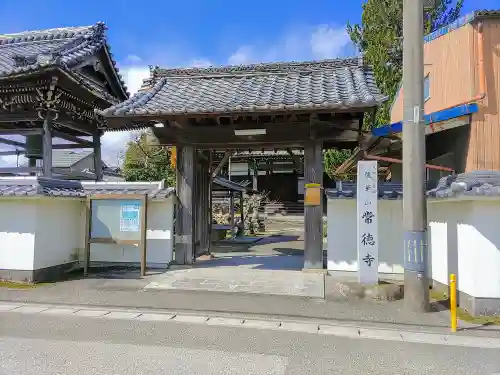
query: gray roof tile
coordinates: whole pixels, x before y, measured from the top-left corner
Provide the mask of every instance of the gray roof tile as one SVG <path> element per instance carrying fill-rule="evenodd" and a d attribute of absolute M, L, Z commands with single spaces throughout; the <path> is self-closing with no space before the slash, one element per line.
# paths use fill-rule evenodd
<path fill-rule="evenodd" d="M 441 178 L 436 188 L 428 191 L 427 193 L 428 197 L 437 198 L 448 198 L 474 196 L 500 196 L 500 172 L 490 171 L 472 171 L 474 172 L 463 173 L 456 175 L 452 175 Z"/>
<path fill-rule="evenodd" d="M 18 197 L 39 195 L 57 197 L 77 197 L 82 198 L 86 196 L 85 192 L 79 182 L 75 181 L 70 181 L 40 178 L 0 178 L 0 196 Z"/>
<path fill-rule="evenodd" d="M 12 34 L 0 34 L 0 78 L 37 71 L 44 68 L 58 66 L 69 69 L 105 47 L 111 56 L 105 33 L 106 27 L 101 21 L 94 25 L 81 27 L 69 27 L 30 31 Z M 86 79 L 77 77 L 88 85 L 93 85 Z M 118 75 L 123 88 L 126 89 L 123 79 Z M 116 62 L 112 60 L 111 62 L 118 73 Z"/>
<path fill-rule="evenodd" d="M 198 68 L 161 70 L 157 69 L 153 71 L 153 86 L 136 94 L 132 98 L 101 112 L 104 116 L 111 117 L 115 116 L 119 117 L 149 115 L 169 115 L 202 114 L 242 112 L 264 112 L 287 110 L 301 110 L 359 108 L 378 106 L 386 100 L 380 93 L 375 83 L 372 69 L 362 64 L 360 59 L 339 59 L 312 62 L 257 64 L 253 65 L 212 68 Z"/>
<path fill-rule="evenodd" d="M 175 193 L 175 189 L 171 187 L 165 187 L 162 182 L 151 183 L 149 182 L 90 182 L 86 181 L 81 183 L 87 195 L 117 194 L 147 194 L 149 199 L 164 199 Z"/>
<path fill-rule="evenodd" d="M 357 188 L 357 182 L 337 182 L 337 189 L 326 189 L 326 195 L 328 198 L 337 199 L 337 198 L 344 199 L 352 199 L 356 198 Z M 379 199 L 385 199 L 390 200 L 397 199 L 401 199 L 403 195 L 403 191 L 402 184 L 398 183 L 394 183 L 378 182 L 378 195 Z"/>
<path fill-rule="evenodd" d="M 84 198 L 90 195 L 103 194 L 147 194 L 150 199 L 162 199 L 167 198 L 175 192 L 174 188 L 164 187 L 162 182 L 156 183 L 121 183 L 99 182 L 86 182 L 52 179 L 29 177 L 22 178 L 10 177 L 0 178 L 0 197 L 15 197 L 38 196 Z"/>
<path fill-rule="evenodd" d="M 476 10 L 473 14 L 477 17 L 500 17 L 500 9 L 490 10 L 484 9 L 480 9 L 482 10 Z"/>

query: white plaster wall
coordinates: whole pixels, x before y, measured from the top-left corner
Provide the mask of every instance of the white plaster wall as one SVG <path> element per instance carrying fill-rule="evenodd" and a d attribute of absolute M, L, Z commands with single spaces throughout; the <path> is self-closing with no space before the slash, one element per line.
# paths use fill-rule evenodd
<path fill-rule="evenodd" d="M 0 269 L 25 270 L 33 270 L 34 262 L 35 235 L 36 229 L 36 201 L 27 199 L 17 200 L 13 200 L 3 197 L 0 201 Z"/>
<path fill-rule="evenodd" d="M 500 298 L 500 199 L 483 197 L 472 198 L 468 200 L 428 200 L 429 275 L 432 279 L 444 285 L 448 285 L 449 276 L 452 272 L 457 275 L 457 289 L 474 297 L 493 298 Z M 356 199 L 328 199 L 328 271 L 357 271 L 356 216 Z M 379 200 L 379 273 L 404 273 L 404 262 L 402 253 L 403 239 L 402 216 L 402 201 Z"/>
<path fill-rule="evenodd" d="M 169 197 L 168 199 L 159 201 L 148 201 L 147 231 L 147 263 L 148 267 L 165 267 L 172 261 L 173 257 L 173 197 Z M 91 244 L 91 248 L 90 261 L 101 263 L 140 263 L 140 251 L 137 246 L 125 245 Z"/>
<path fill-rule="evenodd" d="M 500 235 L 498 224 L 500 220 L 500 200 L 492 199 L 478 199 L 469 201 L 459 200 L 448 201 L 437 200 L 429 204 L 429 235 L 432 260 L 432 279 L 448 286 L 449 275 L 453 273 L 457 275 L 457 288 L 461 291 L 475 297 L 494 298 L 500 298 Z"/>
<path fill-rule="evenodd" d="M 85 203 L 82 199 L 62 198 L 44 198 L 36 201 L 36 231 L 35 242 L 34 269 L 41 269 L 73 262 L 78 261 L 78 254 L 83 253 L 84 248 L 81 243 L 81 239 L 84 235 L 85 225 L 82 225 L 80 218 L 85 208 Z"/>
<path fill-rule="evenodd" d="M 356 199 L 327 199 L 328 235 L 327 268 L 331 271 L 358 271 L 357 252 L 357 232 Z M 379 272 L 387 274 L 400 274 L 404 272 L 404 261 L 402 251 L 403 238 L 402 225 L 402 200 L 379 200 L 378 204 L 379 248 Z"/>

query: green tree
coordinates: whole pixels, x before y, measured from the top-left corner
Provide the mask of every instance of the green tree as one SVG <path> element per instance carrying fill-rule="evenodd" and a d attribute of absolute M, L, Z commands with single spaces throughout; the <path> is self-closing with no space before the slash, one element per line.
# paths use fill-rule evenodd
<path fill-rule="evenodd" d="M 352 151 L 343 149 L 339 150 L 335 149 L 330 149 L 325 152 L 324 157 L 324 167 L 325 171 L 331 178 L 335 178 L 344 180 L 348 178 L 345 176 L 339 176 L 335 175 L 335 170 L 346 160 L 352 155 Z"/>
<path fill-rule="evenodd" d="M 402 48 L 403 26 L 403 0 L 366 0 L 362 7 L 362 17 L 361 24 L 348 24 L 347 31 L 353 43 L 363 55 L 367 64 L 373 66 L 375 79 L 383 94 L 389 97 L 388 101 L 377 111 L 374 121 L 368 115 L 365 124 L 365 128 L 370 128 L 372 124 L 378 126 L 390 123 L 390 108 L 397 92 L 402 78 L 402 62 L 403 52 Z M 424 33 L 427 34 L 456 20 L 460 15 L 464 0 L 436 0 L 436 7 L 424 13 Z"/>
<path fill-rule="evenodd" d="M 124 157 L 123 170 L 123 175 L 127 181 L 159 181 L 165 179 L 167 186 L 174 186 L 175 182 L 175 174 L 171 166 L 170 158 L 171 152 L 167 147 L 157 146 L 150 135 L 146 132 L 143 132 L 134 139 L 128 142 Z"/>

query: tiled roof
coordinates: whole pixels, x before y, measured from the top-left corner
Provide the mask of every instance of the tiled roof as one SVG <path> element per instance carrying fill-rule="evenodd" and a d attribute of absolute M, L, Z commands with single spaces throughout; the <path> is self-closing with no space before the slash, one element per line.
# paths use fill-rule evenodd
<path fill-rule="evenodd" d="M 88 195 L 115 194 L 147 194 L 149 199 L 163 199 L 168 197 L 174 193 L 176 189 L 169 187 L 165 187 L 163 181 L 159 182 L 100 182 L 82 181 L 81 184 Z"/>
<path fill-rule="evenodd" d="M 500 172 L 490 171 L 474 171 L 471 172 L 448 176 L 440 179 L 438 186 L 434 189 L 428 191 L 427 196 L 435 198 L 448 198 L 474 196 L 500 196 Z"/>
<path fill-rule="evenodd" d="M 474 13 L 476 17 L 500 17 L 500 9 L 496 9 L 492 10 L 483 9 L 481 10 L 476 10 Z"/>
<path fill-rule="evenodd" d="M 0 35 L 0 78 L 37 71 L 41 69 L 57 66 L 71 70 L 71 68 L 103 48 L 107 50 L 111 58 L 110 48 L 107 44 L 105 32 L 107 26 L 100 22 L 91 26 L 58 28 L 23 32 L 14 34 L 6 34 Z M 123 79 L 117 74 L 125 94 L 126 88 Z M 111 59 L 115 72 L 119 72 L 115 61 Z"/>
<path fill-rule="evenodd" d="M 262 64 L 213 68 L 193 68 L 187 69 L 155 70 L 156 77 L 152 87 L 136 94 L 132 98 L 101 112 L 104 116 L 111 117 L 115 116 L 120 117 L 149 115 L 224 114 L 238 112 L 264 112 L 290 110 L 341 109 L 374 107 L 383 103 L 387 99 L 380 94 L 375 82 L 372 69 L 364 65 L 361 59 L 339 59 L 311 62 Z"/>
<path fill-rule="evenodd" d="M 327 197 L 332 199 L 343 198 L 351 199 L 356 198 L 357 188 L 357 182 L 337 182 L 337 189 L 327 189 L 326 192 Z M 398 183 L 394 183 L 378 182 L 378 195 L 379 199 L 401 199 L 403 195 L 403 189 L 402 184 Z"/>
<path fill-rule="evenodd" d="M 56 180 L 52 179 L 28 177 L 26 178 L 7 177 L 5 178 L 0 178 L 0 196 L 17 197 L 33 196 L 40 195 L 58 197 L 77 197 L 84 198 L 86 195 L 80 183 L 75 181 Z"/>
<path fill-rule="evenodd" d="M 104 194 L 148 194 L 148 198 L 155 199 L 163 199 L 174 193 L 175 189 L 164 186 L 163 182 L 131 182 L 85 182 L 54 179 L 48 179 L 40 177 L 0 177 L 0 197 L 20 197 L 41 195 L 42 196 L 84 198 L 89 195 Z"/>

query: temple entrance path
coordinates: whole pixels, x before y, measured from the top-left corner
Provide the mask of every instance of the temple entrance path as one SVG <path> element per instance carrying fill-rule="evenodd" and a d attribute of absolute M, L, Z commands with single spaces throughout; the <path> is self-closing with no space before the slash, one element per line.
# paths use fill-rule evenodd
<path fill-rule="evenodd" d="M 301 272 L 303 265 L 303 233 L 287 231 L 287 234 L 272 234 L 251 245 L 234 245 L 226 244 L 213 247 L 212 253 L 216 258 L 205 260 L 199 260 L 190 268 L 178 269 L 174 267 L 161 275 L 156 275 L 144 289 L 205 291 L 299 296 L 317 298 L 324 298 L 324 274 Z"/>

